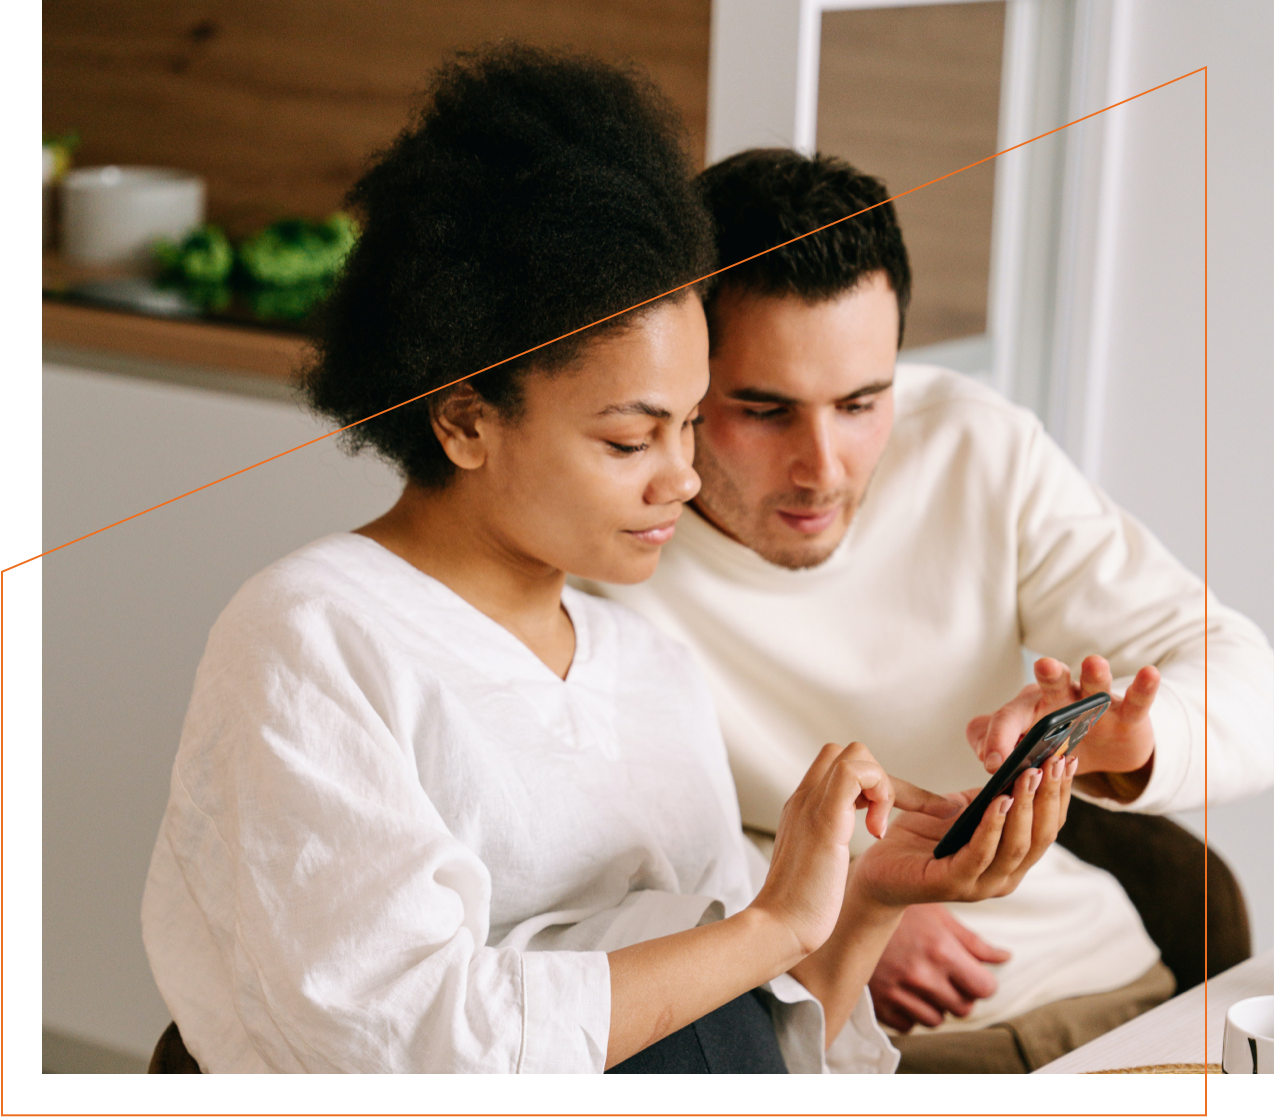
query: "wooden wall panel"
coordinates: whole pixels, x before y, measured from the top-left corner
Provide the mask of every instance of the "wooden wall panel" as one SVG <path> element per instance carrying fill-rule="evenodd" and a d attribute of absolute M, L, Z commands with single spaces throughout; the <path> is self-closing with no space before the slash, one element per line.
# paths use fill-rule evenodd
<path fill-rule="evenodd" d="M 821 150 L 845 157 L 861 169 L 884 179 L 893 194 L 908 189 L 996 151 L 1005 3 L 987 2 L 825 13 L 823 20 L 817 145 Z M 914 294 L 905 343 L 911 347 L 985 332 L 994 168 L 990 162 L 896 202 L 914 269 Z"/>
<path fill-rule="evenodd" d="M 570 45 L 609 59 L 632 59 L 643 65 L 683 112 L 693 156 L 702 162 L 705 138 L 710 0 L 110 0 L 44 0 L 43 110 L 45 131 L 79 130 L 83 139 L 77 163 L 167 164 L 199 173 L 208 179 L 210 215 L 237 236 L 286 213 L 320 217 L 336 208 L 370 153 L 387 143 L 406 123 L 413 100 L 433 66 L 449 52 L 505 37 L 540 45 Z"/>

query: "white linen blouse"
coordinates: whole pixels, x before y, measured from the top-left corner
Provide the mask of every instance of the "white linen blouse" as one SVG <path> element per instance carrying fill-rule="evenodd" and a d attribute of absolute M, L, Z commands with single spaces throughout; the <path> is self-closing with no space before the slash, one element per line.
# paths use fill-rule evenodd
<path fill-rule="evenodd" d="M 738 806 L 711 698 L 687 651 L 623 608 L 567 589 L 562 598 L 575 630 L 576 652 L 566 680 L 560 679 L 513 635 L 439 583 L 364 536 L 343 533 L 314 542 L 250 579 L 216 622 L 198 670 L 143 900 L 143 936 L 156 981 L 190 1051 L 205 1071 L 601 1072 L 611 1013 L 607 951 L 728 916 L 750 903 L 765 866 L 741 832 Z M 791 1071 L 893 1071 L 899 1057 L 873 1019 L 868 993 L 825 1057 L 822 1006 L 786 974 L 768 986 L 780 1046 Z"/>

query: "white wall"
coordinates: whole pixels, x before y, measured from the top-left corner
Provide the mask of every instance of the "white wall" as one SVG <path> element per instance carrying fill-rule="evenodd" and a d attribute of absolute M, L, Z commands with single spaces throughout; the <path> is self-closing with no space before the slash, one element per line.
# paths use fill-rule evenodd
<path fill-rule="evenodd" d="M 392 504 L 399 487 L 387 468 L 368 458 L 349 459 L 330 439 L 43 559 L 43 1015 L 45 1028 L 125 1053 L 147 1056 L 170 1017 L 154 986 L 141 943 L 139 915 L 143 882 L 168 790 L 169 774 L 194 673 L 209 627 L 239 585 L 252 573 L 313 538 L 365 522 Z M 294 405 L 46 364 L 44 371 L 44 547 L 58 544 L 320 434 L 323 428 Z"/>
<path fill-rule="evenodd" d="M 1112 5 L 1109 102 L 1207 64 L 1209 102 L 1207 488 L 1204 473 L 1204 126 L 1202 74 L 1107 114 L 1113 132 L 1100 197 L 1107 234 L 1092 287 L 1097 321 L 1087 354 L 1088 414 L 1096 418 L 1095 442 L 1088 449 L 1088 470 L 1118 501 L 1150 526 L 1188 566 L 1207 578 L 1220 600 L 1247 613 L 1274 637 L 1274 247 L 1274 5 L 1253 0 L 1122 0 Z M 1248 898 L 1258 950 L 1274 947 L 1274 877 L 1268 869 L 1274 846 L 1274 791 L 1209 813 L 1210 842 L 1238 871 Z M 1201 811 L 1182 820 L 1202 831 Z"/>

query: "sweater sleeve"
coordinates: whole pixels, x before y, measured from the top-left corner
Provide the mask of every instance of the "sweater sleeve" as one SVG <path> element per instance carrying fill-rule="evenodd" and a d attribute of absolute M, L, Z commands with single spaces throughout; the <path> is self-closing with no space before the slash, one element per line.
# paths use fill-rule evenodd
<path fill-rule="evenodd" d="M 1019 613 L 1024 646 L 1065 661 L 1076 674 L 1085 655 L 1100 654 L 1111 662 L 1115 692 L 1123 693 L 1141 666 L 1154 664 L 1164 680 L 1151 712 L 1156 744 L 1151 780 L 1139 799 L 1127 804 L 1099 800 L 1109 808 L 1156 813 L 1196 808 L 1204 802 L 1221 803 L 1251 795 L 1274 783 L 1274 653 L 1257 625 L 1224 605 L 1143 526 L 1089 482 L 1036 423 L 1023 450 L 1023 485 L 1017 511 Z"/>
<path fill-rule="evenodd" d="M 304 635 L 264 633 L 240 622 L 231 633 L 214 631 L 186 721 L 161 836 L 181 871 L 175 877 L 204 921 L 229 985 L 233 1011 L 259 1061 L 272 1070 L 320 1072 L 601 1072 L 609 1027 L 609 968 L 601 952 L 525 951 L 488 946 L 492 877 L 483 862 L 451 833 L 422 788 L 410 746 L 395 739 L 378 709 L 376 673 L 364 647 L 316 626 Z M 181 1005 L 219 996 L 184 962 L 178 929 L 164 942 L 155 942 L 162 920 L 153 918 L 147 944 L 160 988 L 184 1031 Z M 196 1033 L 187 1039 L 199 1062 L 218 1071 L 216 1045 Z M 163 897 L 147 896 L 149 912 L 162 913 Z"/>

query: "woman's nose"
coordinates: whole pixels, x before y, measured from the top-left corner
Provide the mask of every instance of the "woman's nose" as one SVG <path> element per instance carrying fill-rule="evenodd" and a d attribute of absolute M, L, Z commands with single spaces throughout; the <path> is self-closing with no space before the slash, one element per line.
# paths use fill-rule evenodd
<path fill-rule="evenodd" d="M 701 481 L 690 460 L 680 449 L 670 452 L 665 464 L 652 480 L 648 493 L 648 502 L 652 504 L 665 504 L 673 502 L 687 503 L 699 492 Z"/>

